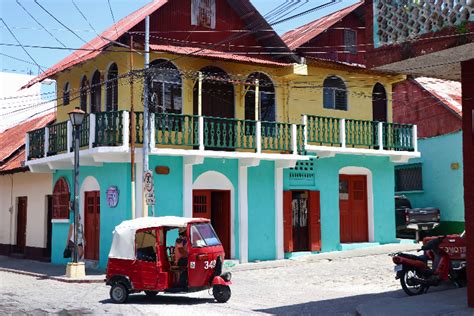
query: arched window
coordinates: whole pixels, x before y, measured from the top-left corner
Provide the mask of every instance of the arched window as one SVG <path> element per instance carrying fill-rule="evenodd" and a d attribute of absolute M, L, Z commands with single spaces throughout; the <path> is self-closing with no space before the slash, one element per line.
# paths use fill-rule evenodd
<path fill-rule="evenodd" d="M 63 105 L 65 106 L 69 104 L 70 102 L 70 86 L 69 82 L 66 82 L 63 88 Z"/>
<path fill-rule="evenodd" d="M 260 72 L 256 72 L 251 74 L 247 79 L 246 84 L 248 89 L 245 95 L 245 120 L 255 120 L 255 99 L 256 81 L 258 78 L 259 92 L 259 120 L 263 121 L 274 122 L 276 117 L 275 112 L 275 89 L 273 83 L 270 78 L 266 75 Z"/>
<path fill-rule="evenodd" d="M 109 68 L 107 75 L 106 90 L 106 111 L 117 111 L 118 109 L 118 80 L 117 82 L 118 74 L 118 68 L 117 66 L 114 62 Z"/>
<path fill-rule="evenodd" d="M 167 113 L 182 114 L 182 82 L 180 73 L 176 66 L 168 60 L 162 59 L 158 59 L 151 62 L 150 66 L 153 70 L 151 81 L 151 88 L 152 96 L 151 105 L 156 113 Z"/>
<path fill-rule="evenodd" d="M 89 87 L 87 78 L 84 76 L 81 81 L 80 92 L 80 105 L 82 111 L 87 112 L 87 97 L 88 89 Z"/>
<path fill-rule="evenodd" d="M 323 104 L 324 108 L 330 109 L 343 110 L 347 110 L 347 90 L 343 80 L 338 77 L 334 76 L 330 76 L 325 79 L 323 85 Z"/>
<path fill-rule="evenodd" d="M 374 86 L 372 94 L 373 116 L 373 120 L 375 121 L 382 122 L 386 122 L 387 120 L 387 96 L 386 91 L 383 85 L 377 82 Z"/>
<path fill-rule="evenodd" d="M 62 176 L 55 184 L 53 191 L 53 210 L 52 219 L 68 219 L 69 217 L 70 199 L 70 195 L 69 186 L 66 180 Z"/>
<path fill-rule="evenodd" d="M 91 106 L 90 104 L 91 109 L 90 113 L 96 113 L 101 111 L 101 90 L 100 77 L 100 73 L 97 69 L 92 76 L 91 85 Z"/>

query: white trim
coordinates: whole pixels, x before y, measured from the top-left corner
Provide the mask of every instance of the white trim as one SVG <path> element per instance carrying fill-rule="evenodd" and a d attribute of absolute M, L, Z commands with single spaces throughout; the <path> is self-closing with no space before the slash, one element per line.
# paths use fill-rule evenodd
<path fill-rule="evenodd" d="M 89 149 L 93 149 L 94 148 L 96 128 L 96 116 L 94 113 L 90 113 L 89 116 Z"/>
<path fill-rule="evenodd" d="M 186 164 L 183 158 L 183 217 L 192 217 L 193 201 L 193 164 Z"/>
<path fill-rule="evenodd" d="M 29 149 L 30 145 L 29 147 L 29 136 L 28 132 L 25 136 L 25 161 L 28 161 Z"/>
<path fill-rule="evenodd" d="M 84 214 L 85 196 L 85 192 L 96 191 L 100 191 L 100 186 L 96 178 L 92 176 L 87 176 L 83 181 L 80 188 L 79 203 L 79 207 L 81 219 L 80 223 L 84 223 Z"/>
<path fill-rule="evenodd" d="M 346 127 L 345 129 L 346 123 L 346 119 L 342 118 L 344 119 L 340 119 L 340 128 L 339 132 L 340 138 L 341 148 L 346 148 Z"/>
<path fill-rule="evenodd" d="M 67 147 L 66 152 L 68 153 L 73 151 L 73 128 L 72 123 L 69 119 L 67 122 Z"/>
<path fill-rule="evenodd" d="M 284 235 L 283 229 L 284 231 L 283 222 L 283 168 L 279 168 L 275 167 L 275 175 L 274 173 L 275 179 L 275 210 L 276 214 L 275 219 L 275 229 L 276 233 L 275 235 L 276 255 L 276 259 L 284 259 Z"/>
<path fill-rule="evenodd" d="M 139 157 L 137 156 L 135 160 L 135 167 L 136 165 L 135 174 L 135 195 L 136 199 L 135 208 L 135 218 L 143 217 L 143 179 L 142 181 L 144 172 L 143 167 L 143 159 L 139 158 L 144 156 L 140 155 Z M 141 148 L 137 149 L 141 152 Z"/>
<path fill-rule="evenodd" d="M 244 263 L 248 262 L 248 169 L 247 165 L 241 165 L 239 161 L 239 172 L 238 176 L 239 180 L 239 230 L 240 228 L 239 234 L 240 240 L 239 244 L 240 248 L 239 250 L 240 254 L 240 262 Z"/>
<path fill-rule="evenodd" d="M 49 127 L 45 127 L 44 140 L 44 157 L 46 158 L 48 157 L 49 147 Z"/>
<path fill-rule="evenodd" d="M 399 151 L 381 150 L 358 148 L 348 148 L 325 146 L 307 145 L 305 149 L 309 152 L 315 152 L 319 158 L 333 157 L 337 154 L 351 154 L 373 156 L 385 156 L 389 157 L 392 162 L 406 162 L 410 159 L 414 158 L 418 158 L 421 156 L 420 152 Z"/>
<path fill-rule="evenodd" d="M 374 205 L 373 182 L 373 178 L 371 170 L 363 167 L 347 166 L 349 167 L 344 167 L 339 170 L 339 175 L 366 175 L 367 179 L 367 201 L 368 223 L 368 230 L 369 242 L 375 242 L 374 231 Z"/>
<path fill-rule="evenodd" d="M 51 223 L 54 224 L 69 224 L 70 222 L 70 220 L 68 219 L 51 219 Z"/>
<path fill-rule="evenodd" d="M 123 124 L 122 133 L 122 138 L 123 144 L 122 142 L 122 146 L 126 151 L 129 147 L 130 133 L 129 127 L 130 123 L 130 114 L 128 111 L 124 111 L 123 113 L 122 120 L 122 126 Z M 154 136 L 154 132 L 153 132 L 153 136 Z M 154 129 L 152 129 L 153 131 L 154 131 Z"/>
<path fill-rule="evenodd" d="M 235 258 L 235 229 L 234 225 L 235 219 L 235 191 L 234 187 L 232 183 L 226 176 L 219 172 L 215 171 L 208 171 L 201 174 L 194 182 L 192 188 L 194 190 L 227 190 L 231 191 L 230 220 L 231 249 L 231 258 Z"/>

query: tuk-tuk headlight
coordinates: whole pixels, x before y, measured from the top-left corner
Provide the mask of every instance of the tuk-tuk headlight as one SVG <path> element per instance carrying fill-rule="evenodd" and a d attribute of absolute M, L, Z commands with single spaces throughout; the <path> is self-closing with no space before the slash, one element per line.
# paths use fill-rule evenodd
<path fill-rule="evenodd" d="M 224 281 L 229 282 L 231 280 L 232 276 L 233 275 L 229 272 L 226 272 L 221 275 L 221 276 Z"/>

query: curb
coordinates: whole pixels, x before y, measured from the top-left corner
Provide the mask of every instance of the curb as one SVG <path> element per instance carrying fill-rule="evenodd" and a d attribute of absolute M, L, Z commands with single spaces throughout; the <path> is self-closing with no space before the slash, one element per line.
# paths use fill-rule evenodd
<path fill-rule="evenodd" d="M 23 275 L 40 278 L 41 279 L 46 279 L 67 283 L 104 283 L 104 278 L 106 277 L 99 279 L 74 279 L 58 276 L 51 276 L 44 274 L 37 273 L 25 271 L 6 268 L 0 268 L 0 271 Z"/>

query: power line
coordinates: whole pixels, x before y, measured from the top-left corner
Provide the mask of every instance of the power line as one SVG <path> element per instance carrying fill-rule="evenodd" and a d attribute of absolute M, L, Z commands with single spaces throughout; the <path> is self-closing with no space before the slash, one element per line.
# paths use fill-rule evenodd
<path fill-rule="evenodd" d="M 114 15 L 110 1 L 111 0 L 107 0 L 109 8 L 112 18 L 114 25 L 114 26 L 116 33 L 117 37 L 119 36 L 118 33 L 116 25 L 116 21 Z"/>

